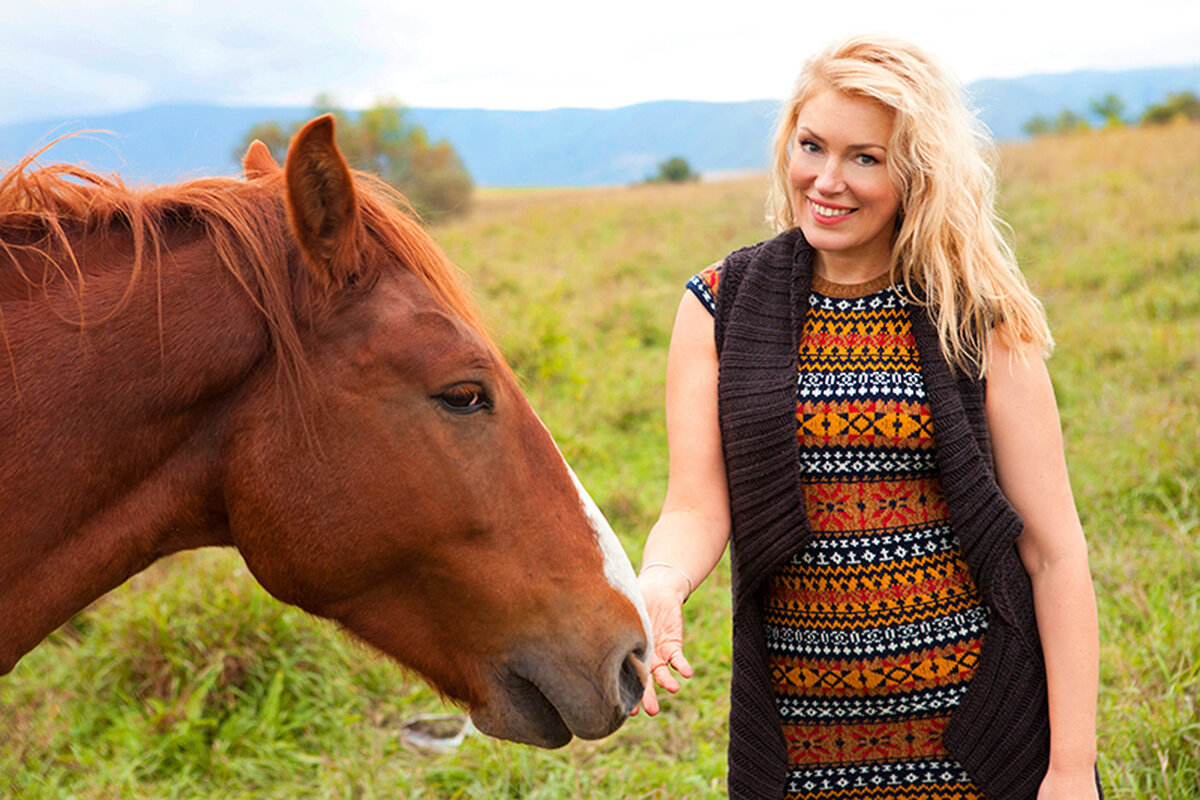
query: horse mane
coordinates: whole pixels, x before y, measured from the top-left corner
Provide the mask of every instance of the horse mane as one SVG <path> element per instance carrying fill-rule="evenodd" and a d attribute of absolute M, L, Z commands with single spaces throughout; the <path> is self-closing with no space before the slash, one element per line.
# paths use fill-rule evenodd
<path fill-rule="evenodd" d="M 170 184 L 129 187 L 116 175 L 103 176 L 76 165 L 60 164 L 29 168 L 52 143 L 23 159 L 0 179 L 0 276 L 13 271 L 33 289 L 44 289 L 48 278 L 25 273 L 18 254 L 41 256 L 58 277 L 72 282 L 79 300 L 78 319 L 68 320 L 80 328 L 110 319 L 126 305 L 140 275 L 149 266 L 158 271 L 167 238 L 179 228 L 202 225 L 224 268 L 238 281 L 264 317 L 279 359 L 280 377 L 297 401 L 312 379 L 301 345 L 299 323 L 303 312 L 320 314 L 320 300 L 308 299 L 316 307 L 300 309 L 293 269 L 304 262 L 288 226 L 283 170 L 249 180 L 224 177 L 198 178 Z M 426 232 L 402 194 L 371 174 L 352 170 L 363 233 L 390 258 L 363 259 L 364 271 L 395 263 L 413 272 L 445 309 L 467 323 L 493 352 L 499 354 L 466 287 L 467 279 Z M 133 255 L 127 287 L 119 301 L 101 319 L 83 319 L 84 270 L 71 244 L 74 236 L 122 229 L 132 242 Z M 381 276 L 366 271 L 358 276 L 360 285 L 369 285 Z M 7 347 L 8 335 L 0 310 L 0 333 Z M 160 331 L 163 311 L 159 298 Z"/>

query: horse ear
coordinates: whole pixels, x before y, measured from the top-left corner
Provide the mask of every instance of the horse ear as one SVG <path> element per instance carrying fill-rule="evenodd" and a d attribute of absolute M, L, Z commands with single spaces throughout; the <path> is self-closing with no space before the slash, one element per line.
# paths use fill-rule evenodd
<path fill-rule="evenodd" d="M 340 288 L 358 272 L 359 220 L 352 175 L 334 140 L 334 120 L 330 114 L 308 122 L 291 143 L 286 160 L 285 169 L 289 214 L 294 232 L 318 283 L 329 289 Z"/>
<path fill-rule="evenodd" d="M 251 180 L 275 173 L 279 170 L 279 166 L 272 156 L 268 147 L 260 140 L 255 139 L 250 145 L 242 161 L 245 178 Z"/>

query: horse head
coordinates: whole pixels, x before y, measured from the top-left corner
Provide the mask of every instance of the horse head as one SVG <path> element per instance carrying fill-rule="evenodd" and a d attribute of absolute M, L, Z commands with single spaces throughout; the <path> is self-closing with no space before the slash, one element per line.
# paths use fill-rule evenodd
<path fill-rule="evenodd" d="M 293 290 L 304 299 L 299 328 L 305 367 L 303 424 L 279 397 L 277 371 L 261 369 L 241 393 L 224 432 L 222 491 L 232 538 L 255 576 L 273 596 L 329 619 L 421 674 L 447 696 L 468 706 L 478 729 L 490 735 L 547 747 L 562 746 L 575 735 L 592 739 L 614 732 L 640 698 L 646 672 L 649 628 L 631 567 L 618 541 L 521 392 L 517 381 L 476 321 L 456 281 L 439 272 L 440 251 L 405 213 L 383 199 L 365 176 L 351 171 L 335 144 L 332 118 L 314 119 L 296 135 L 281 169 L 261 145 L 251 146 L 244 164 L 248 180 L 279 185 L 294 238 Z"/>

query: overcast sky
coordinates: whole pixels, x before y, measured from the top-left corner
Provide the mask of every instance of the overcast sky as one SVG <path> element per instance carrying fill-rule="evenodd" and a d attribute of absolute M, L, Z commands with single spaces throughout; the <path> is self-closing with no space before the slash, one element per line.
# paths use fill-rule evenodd
<path fill-rule="evenodd" d="M 1003 0 L 985 5 L 967 0 L 826 0 L 822 2 L 727 0 L 701 12 L 702 2 L 488 0 L 298 0 L 260 5 L 248 0 L 112 0 L 37 0 L 6 5 L 0 36 L 0 124 L 43 117 L 135 109 L 158 103 L 191 102 L 242 105 L 307 105 L 319 91 L 330 92 L 341 104 L 356 108 L 384 95 L 412 106 L 542 109 L 567 106 L 607 108 L 660 99 L 728 101 L 784 97 L 805 56 L 835 37 L 856 32 L 882 32 L 915 40 L 944 61 L 963 81 L 1079 69 L 1119 69 L 1200 62 L 1200 0 L 1141 0 L 1133 4 L 1070 0 Z"/>

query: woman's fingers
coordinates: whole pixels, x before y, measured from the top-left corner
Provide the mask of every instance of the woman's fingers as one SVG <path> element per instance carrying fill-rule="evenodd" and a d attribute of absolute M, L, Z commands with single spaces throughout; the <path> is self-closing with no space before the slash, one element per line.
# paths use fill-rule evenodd
<path fill-rule="evenodd" d="M 682 687 L 671 670 L 676 670 L 683 678 L 690 678 L 693 674 L 693 669 L 683 653 L 681 647 L 676 646 L 671 656 L 664 661 L 659 661 L 651 667 L 651 673 L 652 679 L 648 681 L 645 687 L 641 705 L 651 717 L 658 714 L 660 710 L 657 695 L 656 686 L 664 689 L 670 693 L 676 692 Z M 638 713 L 636 706 L 632 714 Z"/>
<path fill-rule="evenodd" d="M 673 670 L 686 679 L 693 675 L 692 667 L 683 653 L 683 625 L 681 601 L 677 587 L 672 586 L 673 575 L 666 570 L 655 570 L 656 574 L 644 574 L 641 579 L 641 585 L 651 623 L 655 645 L 650 666 L 651 678 L 645 687 L 641 705 L 649 715 L 654 716 L 660 711 L 657 695 L 657 688 L 662 688 L 671 694 L 680 690 L 680 684 Z"/>
<path fill-rule="evenodd" d="M 641 705 L 649 716 L 656 716 L 660 710 L 655 689 L 655 679 L 651 678 L 646 684 L 642 700 Z M 631 714 L 637 714 L 638 708 L 636 705 Z"/>
<path fill-rule="evenodd" d="M 669 659 L 670 666 L 677 670 L 682 677 L 687 678 L 691 678 L 693 674 L 693 669 L 689 662 L 684 655 L 681 648 Z"/>
<path fill-rule="evenodd" d="M 670 662 L 661 662 L 651 670 L 656 683 L 661 687 L 671 693 L 677 692 L 680 688 L 680 684 L 671 671 L 670 666 Z"/>

